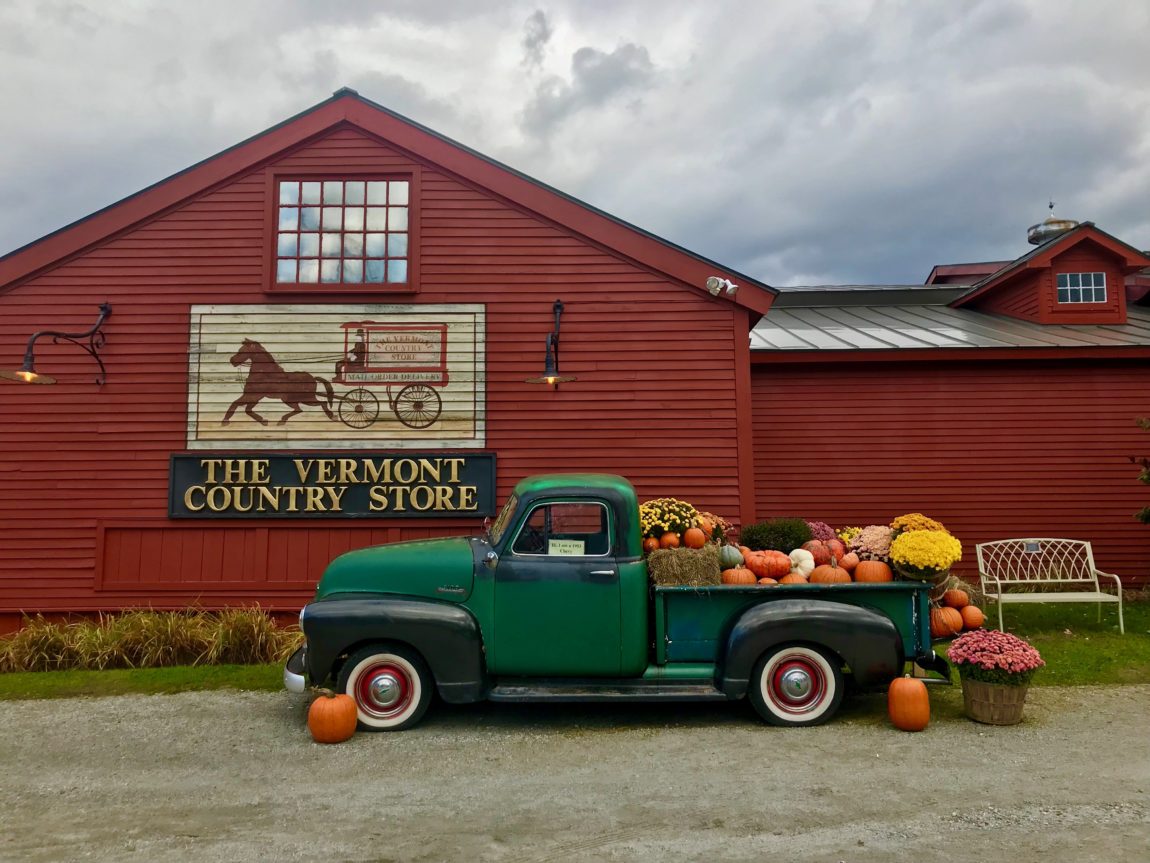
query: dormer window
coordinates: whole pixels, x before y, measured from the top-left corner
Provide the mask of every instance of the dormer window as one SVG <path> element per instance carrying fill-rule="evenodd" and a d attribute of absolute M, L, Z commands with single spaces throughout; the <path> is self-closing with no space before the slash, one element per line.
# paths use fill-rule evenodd
<path fill-rule="evenodd" d="M 344 179 L 334 178 L 291 180 L 281 179 L 276 182 L 277 218 L 274 280 L 277 286 L 321 284 L 362 287 L 401 288 L 410 284 L 411 232 L 411 184 L 408 177 L 385 177 L 366 179 Z"/>
<path fill-rule="evenodd" d="M 1091 273 L 1057 273 L 1058 304 L 1107 303 L 1107 294 L 1105 273 L 1099 272 Z"/>

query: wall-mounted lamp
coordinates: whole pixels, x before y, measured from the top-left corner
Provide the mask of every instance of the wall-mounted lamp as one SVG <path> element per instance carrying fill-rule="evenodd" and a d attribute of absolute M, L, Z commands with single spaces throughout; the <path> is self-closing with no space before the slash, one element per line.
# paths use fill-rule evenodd
<path fill-rule="evenodd" d="M 705 285 L 708 292 L 715 297 L 725 292 L 726 296 L 734 296 L 738 289 L 737 285 L 733 283 L 728 279 L 717 276 L 712 276 L 706 279 Z"/>
<path fill-rule="evenodd" d="M 105 302 L 99 306 L 99 315 L 94 325 L 87 331 L 80 333 L 66 333 L 55 331 L 42 331 L 34 333 L 28 340 L 22 368 L 18 370 L 0 370 L 0 378 L 26 383 L 41 384 L 55 384 L 56 378 L 36 372 L 34 366 L 34 344 L 39 338 L 50 336 L 55 344 L 63 340 L 75 344 L 91 355 L 99 365 L 100 372 L 96 379 L 97 384 L 102 385 L 106 378 L 105 366 L 98 353 L 105 343 L 106 339 L 101 327 L 112 311 L 111 305 Z"/>
<path fill-rule="evenodd" d="M 557 299 L 553 305 L 554 321 L 554 331 L 548 335 L 546 341 L 545 368 L 543 374 L 538 377 L 526 379 L 526 383 L 538 383 L 551 385 L 553 389 L 557 389 L 559 383 L 575 381 L 577 377 L 571 376 L 564 376 L 559 373 L 559 344 L 560 320 L 564 307 L 563 303 Z"/>

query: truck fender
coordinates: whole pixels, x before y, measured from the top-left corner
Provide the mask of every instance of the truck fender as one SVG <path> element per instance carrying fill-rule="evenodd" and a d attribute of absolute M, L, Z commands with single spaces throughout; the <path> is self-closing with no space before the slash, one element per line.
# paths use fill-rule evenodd
<path fill-rule="evenodd" d="M 900 635 L 894 623 L 886 616 L 874 610 L 844 603 L 814 599 L 788 599 L 766 602 L 752 607 L 737 618 L 727 638 L 719 679 L 719 688 L 730 698 L 745 696 L 756 661 L 769 649 L 787 643 L 800 643 L 825 647 L 839 656 L 850 669 L 857 683 L 862 686 L 889 680 L 901 673 L 905 660 Z"/>
<path fill-rule="evenodd" d="M 437 690 L 445 702 L 465 703 L 483 700 L 487 687 L 481 631 L 476 620 L 469 611 L 455 604 L 410 598 L 343 595 L 328 598 L 305 606 L 300 623 L 307 641 L 306 662 L 308 678 L 317 685 L 332 676 L 337 660 L 355 647 L 373 642 L 395 642 L 407 644 L 423 657 L 435 678 Z"/>

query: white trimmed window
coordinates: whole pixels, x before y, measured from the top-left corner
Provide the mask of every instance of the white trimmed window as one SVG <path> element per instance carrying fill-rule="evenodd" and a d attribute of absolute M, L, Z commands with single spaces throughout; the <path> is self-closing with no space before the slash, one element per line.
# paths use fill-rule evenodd
<path fill-rule="evenodd" d="M 279 180 L 277 184 L 277 220 L 275 280 L 277 284 L 405 284 L 409 282 L 410 184 L 408 179 L 370 179 Z"/>
<path fill-rule="evenodd" d="M 1107 297 L 1105 273 L 1095 272 L 1093 273 L 1057 273 L 1058 304 L 1103 303 L 1107 301 Z"/>

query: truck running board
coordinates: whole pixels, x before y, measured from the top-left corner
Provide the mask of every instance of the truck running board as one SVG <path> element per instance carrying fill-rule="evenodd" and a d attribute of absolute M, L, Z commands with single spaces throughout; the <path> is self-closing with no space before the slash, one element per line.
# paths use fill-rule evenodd
<path fill-rule="evenodd" d="M 511 683 L 499 683 L 490 690 L 488 697 L 491 701 L 506 702 L 527 702 L 546 701 L 569 702 L 623 701 L 664 701 L 727 700 L 727 696 L 709 682 L 643 683 L 632 681 L 591 680 L 569 681 L 535 680 Z"/>

